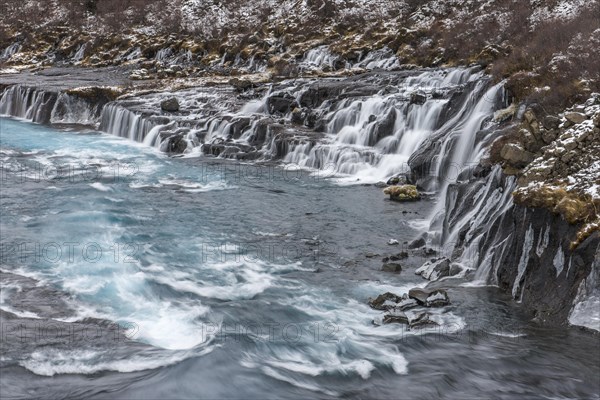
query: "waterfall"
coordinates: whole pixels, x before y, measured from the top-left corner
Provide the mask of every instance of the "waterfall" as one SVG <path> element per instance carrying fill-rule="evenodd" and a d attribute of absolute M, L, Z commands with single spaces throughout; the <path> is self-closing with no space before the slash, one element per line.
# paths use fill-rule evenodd
<path fill-rule="evenodd" d="M 392 69 L 400 67 L 400 63 L 398 58 L 394 54 L 392 50 L 386 47 L 369 52 L 363 59 L 353 65 L 353 67 L 357 67 L 371 70 L 376 69 Z"/>
<path fill-rule="evenodd" d="M 283 161 L 310 168 L 330 167 L 337 173 L 349 175 L 349 181 L 374 182 L 384 180 L 397 173 L 407 172 L 410 158 L 423 143 L 434 138 L 444 143 L 439 153 L 428 155 L 432 158 L 448 159 L 461 164 L 476 160 L 479 149 L 476 135 L 485 119 L 492 116 L 495 106 L 490 100 L 501 90 L 499 85 L 487 89 L 488 80 L 480 73 L 474 75 L 470 70 L 458 69 L 444 76 L 433 72 L 425 72 L 415 77 L 409 77 L 390 94 L 381 93 L 365 98 L 343 100 L 333 107 L 326 103 L 320 109 L 325 115 L 327 136 L 323 142 L 309 144 L 303 143 L 293 146 Z M 453 118 L 444 121 L 441 115 L 449 113 L 449 107 L 457 108 L 452 99 L 442 94 L 454 90 L 469 90 L 460 110 Z M 416 93 L 422 93 L 421 101 L 410 101 Z M 465 85 L 471 80 L 476 81 L 474 88 L 470 90 Z M 440 162 L 439 171 L 444 166 Z"/>
<path fill-rule="evenodd" d="M 103 106 L 99 104 L 92 104 L 88 101 L 76 96 L 70 95 L 66 93 L 60 93 L 52 109 L 50 122 L 53 123 L 72 124 L 91 125 L 96 125 L 99 121 L 100 110 Z"/>
<path fill-rule="evenodd" d="M 581 326 L 600 331 L 600 252 L 596 252 L 595 258 L 589 274 L 580 284 L 577 295 L 574 302 L 574 305 L 569 315 L 569 323 L 577 326 Z"/>
<path fill-rule="evenodd" d="M 74 55 L 72 59 L 72 61 L 76 63 L 82 61 L 85 55 L 85 51 L 87 46 L 87 43 L 83 43 L 85 44 L 80 45 L 78 49 Z"/>
<path fill-rule="evenodd" d="M 51 113 L 57 98 L 57 94 L 33 88 L 16 85 L 8 88 L 2 93 L 0 100 L 0 115 L 13 116 L 37 123 L 49 123 L 51 119 Z"/>
<path fill-rule="evenodd" d="M 99 128 L 100 130 L 110 134 L 126 138 L 139 142 L 143 142 L 145 137 L 155 126 L 151 121 L 140 114 L 136 113 L 125 108 L 116 103 L 110 103 L 105 106 L 102 112 L 101 120 Z"/>
<path fill-rule="evenodd" d="M 300 68 L 305 70 L 320 69 L 322 70 L 325 66 L 333 71 L 335 68 L 335 64 L 339 57 L 331 53 L 328 45 L 323 45 L 309 50 L 306 52 L 300 64 Z"/>
<path fill-rule="evenodd" d="M 0 53 L 0 60 L 7 60 L 19 51 L 21 47 L 20 43 L 16 42 L 9 46 Z"/>

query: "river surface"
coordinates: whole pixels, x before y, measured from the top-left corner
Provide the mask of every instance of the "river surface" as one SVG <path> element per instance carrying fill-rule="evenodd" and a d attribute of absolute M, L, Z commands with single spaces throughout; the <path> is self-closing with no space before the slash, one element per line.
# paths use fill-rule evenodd
<path fill-rule="evenodd" d="M 489 398 L 598 398 L 600 391 L 600 349 L 597 336 L 574 329 L 544 329 L 529 321 L 512 301 L 493 287 L 472 287 L 460 280 L 443 281 L 453 305 L 433 311 L 438 327 L 410 331 L 397 324 L 375 325 L 383 313 L 367 307 L 367 298 L 389 291 L 399 294 L 427 283 L 413 273 L 428 257 L 412 250 L 399 275 L 381 271 L 382 257 L 406 250 L 406 243 L 414 239 L 435 204 L 432 197 L 413 203 L 390 203 L 376 186 L 341 183 L 337 178 L 272 164 L 242 164 L 198 157 L 171 158 L 151 148 L 117 137 L 76 127 L 62 130 L 2 117 L 0 124 L 2 175 L 1 208 L 3 353 L 0 359 L 2 398 L 236 398 Z M 101 340 L 48 341 L 44 334 L 21 337 L 17 348 L 6 325 L 33 322 L 43 329 L 55 322 L 59 330 L 83 321 L 94 321 L 99 330 L 118 327 L 124 335 Z M 387 245 L 392 238 L 400 244 Z"/>

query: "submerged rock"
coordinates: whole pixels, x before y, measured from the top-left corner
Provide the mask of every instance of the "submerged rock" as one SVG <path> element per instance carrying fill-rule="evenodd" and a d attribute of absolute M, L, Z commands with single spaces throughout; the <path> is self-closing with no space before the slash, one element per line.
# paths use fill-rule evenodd
<path fill-rule="evenodd" d="M 382 269 L 382 271 L 388 272 L 399 273 L 402 271 L 402 267 L 400 264 L 391 262 L 393 263 L 387 263 L 383 264 Z"/>

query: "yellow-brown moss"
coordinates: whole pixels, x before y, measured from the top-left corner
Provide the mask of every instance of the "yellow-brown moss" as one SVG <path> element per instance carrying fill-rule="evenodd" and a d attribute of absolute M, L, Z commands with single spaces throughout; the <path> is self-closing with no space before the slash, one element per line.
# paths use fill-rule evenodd
<path fill-rule="evenodd" d="M 541 185 L 536 187 L 521 188 L 513 192 L 515 202 L 528 207 L 545 208 L 560 216 L 571 225 L 583 224 L 577 233 L 575 239 L 571 244 L 571 249 L 575 248 L 594 232 L 599 230 L 600 215 L 597 213 L 600 208 L 600 200 L 596 199 L 595 202 L 589 195 L 568 191 L 562 186 Z"/>

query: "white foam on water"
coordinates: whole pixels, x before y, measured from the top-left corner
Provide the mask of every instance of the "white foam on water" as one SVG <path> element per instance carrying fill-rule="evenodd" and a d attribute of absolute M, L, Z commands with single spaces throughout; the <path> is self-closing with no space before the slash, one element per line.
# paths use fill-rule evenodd
<path fill-rule="evenodd" d="M 113 189 L 99 182 L 95 182 L 90 184 L 89 185 L 89 186 L 95 189 L 100 191 L 105 192 L 113 191 Z"/>
<path fill-rule="evenodd" d="M 120 359 L 110 358 L 111 352 L 104 352 L 88 350 L 39 350 L 32 353 L 29 359 L 18 362 L 21 366 L 37 375 L 44 376 L 53 376 L 61 374 L 93 374 L 104 371 L 113 371 L 125 373 L 154 369 L 178 363 L 192 356 L 199 356 L 207 354 L 213 351 L 216 346 L 205 346 L 201 351 L 189 352 L 152 352 L 148 354 L 130 354 Z"/>

